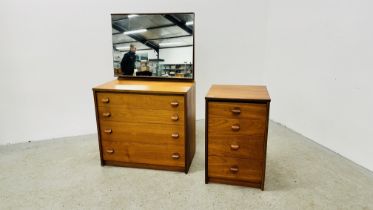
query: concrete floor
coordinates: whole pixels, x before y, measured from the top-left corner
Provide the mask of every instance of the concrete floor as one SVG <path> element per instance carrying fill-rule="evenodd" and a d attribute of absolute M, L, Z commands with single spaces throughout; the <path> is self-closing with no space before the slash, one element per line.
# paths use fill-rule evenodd
<path fill-rule="evenodd" d="M 101 167 L 99 161 L 99 155 L 96 135 L 84 136 L 3 146 L 0 147 L 0 209 L 182 209 L 334 209 L 373 209 L 373 173 L 326 149 L 302 136 L 274 123 L 270 123 L 267 158 L 267 169 L 265 191 L 251 188 L 218 184 L 204 184 L 204 121 L 197 121 L 197 152 L 191 167 L 189 174 L 175 172 L 117 167 Z"/>

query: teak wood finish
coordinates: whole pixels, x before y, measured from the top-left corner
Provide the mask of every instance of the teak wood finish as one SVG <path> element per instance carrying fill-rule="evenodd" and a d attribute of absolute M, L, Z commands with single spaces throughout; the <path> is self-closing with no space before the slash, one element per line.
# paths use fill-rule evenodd
<path fill-rule="evenodd" d="M 267 139 L 269 115 L 270 103 L 271 99 L 265 86 L 227 85 L 213 85 L 204 99 L 206 100 L 205 107 L 206 111 L 205 122 L 205 183 L 213 182 L 254 187 L 264 190 Z"/>
<path fill-rule="evenodd" d="M 134 80 L 115 80 L 93 88 L 94 96 L 100 153 L 101 165 L 109 165 L 147 168 L 188 172 L 190 166 L 195 153 L 195 82 L 189 82 L 143 81 Z"/>

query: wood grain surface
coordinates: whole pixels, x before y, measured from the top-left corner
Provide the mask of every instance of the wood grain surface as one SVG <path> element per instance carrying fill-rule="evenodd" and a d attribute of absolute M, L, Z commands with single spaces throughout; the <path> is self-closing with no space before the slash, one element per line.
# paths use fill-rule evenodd
<path fill-rule="evenodd" d="M 194 84 L 194 82 L 181 82 L 159 81 L 149 81 L 127 80 L 114 80 L 93 88 L 93 90 L 99 91 L 99 90 L 103 91 L 116 92 L 128 92 L 145 93 L 149 93 L 153 94 L 158 93 L 167 94 L 165 93 L 176 94 L 186 94 Z"/>
<path fill-rule="evenodd" d="M 138 143 L 123 142 L 111 141 L 102 141 L 103 155 L 104 160 L 120 161 L 125 162 L 139 163 L 148 164 L 160 165 L 179 166 L 183 168 L 185 159 L 184 146 L 164 145 L 153 145 Z M 178 154 L 179 158 L 176 159 L 172 157 L 174 154 Z"/>
<path fill-rule="evenodd" d="M 127 110 L 135 108 L 142 109 L 162 110 L 179 111 L 184 111 L 184 97 L 176 95 L 157 95 L 145 94 L 123 93 L 119 93 L 97 92 L 98 104 L 99 107 L 116 107 Z M 178 106 L 171 104 L 177 102 Z M 106 98 L 108 100 L 106 103 Z"/>
<path fill-rule="evenodd" d="M 147 144 L 165 144 L 184 145 L 185 137 L 184 126 L 177 126 L 158 124 L 141 123 L 119 122 L 106 122 L 101 122 L 101 140 L 112 141 L 135 142 Z M 110 133 L 104 132 L 111 129 Z M 173 136 L 173 135 L 177 134 L 177 137 Z"/>
<path fill-rule="evenodd" d="M 271 100 L 267 90 L 265 86 L 260 86 L 240 85 L 212 85 L 207 95 L 206 94 L 206 98 L 217 99 L 224 99 L 233 100 L 231 99 L 248 100 L 269 101 Z"/>
<path fill-rule="evenodd" d="M 255 159 L 246 159 L 234 158 L 218 156 L 208 156 L 209 167 L 208 170 L 208 175 L 211 177 L 227 179 L 245 181 L 260 183 L 262 179 L 262 172 L 263 162 Z M 230 168 L 234 168 L 235 167 L 239 170 L 236 172 L 232 172 Z"/>

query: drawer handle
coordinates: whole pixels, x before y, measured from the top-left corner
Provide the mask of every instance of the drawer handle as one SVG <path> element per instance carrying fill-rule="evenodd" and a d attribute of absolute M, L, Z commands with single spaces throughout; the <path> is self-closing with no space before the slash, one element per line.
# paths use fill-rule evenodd
<path fill-rule="evenodd" d="M 179 103 L 177 101 L 173 101 L 172 103 L 171 101 L 171 106 L 174 107 L 178 107 Z"/>
<path fill-rule="evenodd" d="M 176 114 L 175 114 L 170 118 L 174 121 L 177 121 L 179 118 L 180 117 Z"/>
<path fill-rule="evenodd" d="M 109 98 L 104 98 L 100 101 L 102 101 L 102 103 L 109 103 L 110 99 L 109 101 Z"/>
<path fill-rule="evenodd" d="M 108 134 L 111 134 L 112 133 L 112 129 L 105 129 L 104 132 Z"/>
<path fill-rule="evenodd" d="M 108 149 L 105 151 L 109 154 L 113 154 L 114 153 L 114 149 Z"/>
<path fill-rule="evenodd" d="M 178 160 L 180 157 L 181 156 L 177 153 L 173 153 L 171 157 L 173 158 L 171 159 Z"/>
<path fill-rule="evenodd" d="M 232 125 L 231 128 L 233 131 L 239 131 L 240 130 L 240 126 L 238 124 L 236 125 Z"/>
<path fill-rule="evenodd" d="M 103 116 L 106 117 L 110 117 L 111 115 L 111 113 L 110 112 L 107 112 L 103 113 Z"/>
<path fill-rule="evenodd" d="M 177 133 L 172 133 L 171 137 L 172 135 L 172 138 L 178 139 L 176 138 L 179 138 L 179 134 Z"/>
<path fill-rule="evenodd" d="M 229 146 L 231 147 L 230 148 L 233 150 L 237 150 L 241 147 L 239 145 L 233 144 Z"/>
<path fill-rule="evenodd" d="M 235 114 L 239 115 L 241 112 L 240 108 L 238 107 L 236 107 L 231 110 L 233 114 Z"/>
<path fill-rule="evenodd" d="M 237 166 L 232 166 L 231 168 L 230 166 L 230 171 L 233 173 L 237 173 L 239 170 Z"/>

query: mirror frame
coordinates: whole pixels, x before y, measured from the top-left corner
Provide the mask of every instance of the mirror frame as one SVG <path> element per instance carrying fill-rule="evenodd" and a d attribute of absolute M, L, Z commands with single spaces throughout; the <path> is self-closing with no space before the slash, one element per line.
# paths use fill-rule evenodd
<path fill-rule="evenodd" d="M 157 15 L 178 14 L 193 14 L 194 17 L 193 22 L 193 35 L 192 33 L 193 39 L 193 66 L 193 71 L 192 78 L 184 78 L 168 77 L 150 76 L 152 77 L 146 76 L 132 76 L 118 75 L 116 76 L 115 74 L 113 75 L 119 78 L 117 79 L 120 80 L 144 80 L 163 81 L 167 81 L 188 82 L 194 82 L 195 80 L 195 29 L 195 12 L 175 12 L 155 13 L 139 13 L 136 12 L 132 13 L 111 13 L 110 18 L 114 15 L 134 15 L 132 14 L 141 15 Z M 111 33 L 112 45 L 113 43 L 113 37 Z M 111 25 L 112 23 L 112 17 L 111 19 Z"/>

